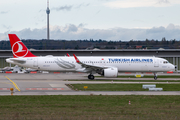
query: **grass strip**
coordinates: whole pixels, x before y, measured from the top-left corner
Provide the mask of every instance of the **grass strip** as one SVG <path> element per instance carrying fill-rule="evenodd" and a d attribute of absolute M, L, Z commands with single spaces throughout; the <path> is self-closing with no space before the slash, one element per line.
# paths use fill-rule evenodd
<path fill-rule="evenodd" d="M 178 75 L 159 75 L 156 77 L 161 78 L 180 78 L 180 76 Z M 138 78 L 134 75 L 120 75 L 122 76 L 118 76 L 117 78 Z M 141 77 L 142 78 L 154 78 L 154 75 L 143 75 L 145 76 Z M 102 76 L 94 76 L 98 78 L 99 77 L 104 77 Z"/>
<path fill-rule="evenodd" d="M 100 120 L 115 120 L 119 119 L 123 120 L 132 119 L 130 120 L 145 119 L 157 120 L 161 119 L 165 120 L 174 119 L 180 119 L 179 109 L 180 107 L 180 96 L 142 96 L 138 95 L 138 96 L 133 95 L 119 96 L 105 96 L 101 95 L 93 96 L 95 95 L 85 96 L 86 95 L 78 96 L 79 95 L 71 96 L 66 96 L 58 95 L 56 96 L 1 96 L 0 99 L 1 102 L 0 107 L 0 119 L 18 119 L 48 120 L 54 120 L 58 119 L 63 120 L 82 120 L 87 119 Z M 129 106 L 129 99 L 131 103 Z"/>
<path fill-rule="evenodd" d="M 109 82 L 107 81 L 112 82 L 112 81 L 115 82 L 158 82 L 156 83 L 161 82 L 168 82 L 166 83 L 171 82 L 180 82 L 180 80 L 127 80 L 129 79 L 125 80 L 118 80 L 111 78 L 113 79 L 101 79 L 87 80 L 88 79 L 83 80 L 79 79 L 81 80 L 67 80 L 70 81 L 105 81 Z M 65 79 L 64 81 L 66 81 Z"/>
<path fill-rule="evenodd" d="M 178 75 L 159 75 L 156 77 L 161 78 L 180 78 L 180 76 Z M 118 78 L 136 78 L 135 75 L 121 75 L 123 76 L 118 76 Z M 141 77 L 142 78 L 154 78 L 154 75 L 143 75 L 145 76 Z M 98 76 L 96 77 L 100 77 L 102 76 Z"/>
<path fill-rule="evenodd" d="M 77 84 L 67 85 L 71 88 L 75 90 L 88 91 L 150 91 L 147 89 L 143 89 L 142 86 L 143 85 L 145 84 L 115 84 L 117 83 L 112 84 L 108 83 L 110 84 Z M 156 84 L 156 88 L 163 88 L 163 91 L 180 91 L 180 84 Z M 85 86 L 89 87 L 86 89 L 84 89 L 84 85 Z"/>

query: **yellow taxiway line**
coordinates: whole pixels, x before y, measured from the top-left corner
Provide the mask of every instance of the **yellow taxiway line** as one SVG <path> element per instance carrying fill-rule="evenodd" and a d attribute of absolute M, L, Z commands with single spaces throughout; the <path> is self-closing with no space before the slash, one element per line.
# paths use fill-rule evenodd
<path fill-rule="evenodd" d="M 20 91 L 19 87 L 9 78 L 6 76 L 5 76 L 11 83 L 12 81 L 12 83 L 18 91 Z"/>

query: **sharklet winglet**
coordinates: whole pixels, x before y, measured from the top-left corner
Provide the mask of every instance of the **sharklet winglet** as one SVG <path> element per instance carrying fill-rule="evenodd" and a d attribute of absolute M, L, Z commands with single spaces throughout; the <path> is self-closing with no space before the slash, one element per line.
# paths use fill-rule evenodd
<path fill-rule="evenodd" d="M 77 58 L 75 54 L 73 54 L 74 57 L 77 63 L 80 63 L 79 59 Z"/>

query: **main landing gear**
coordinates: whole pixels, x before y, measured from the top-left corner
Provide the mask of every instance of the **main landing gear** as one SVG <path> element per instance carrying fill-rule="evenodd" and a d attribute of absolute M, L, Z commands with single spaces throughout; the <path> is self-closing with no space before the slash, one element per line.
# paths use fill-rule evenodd
<path fill-rule="evenodd" d="M 90 74 L 89 76 L 88 74 L 88 79 L 93 80 L 94 79 L 94 75 Z"/>
<path fill-rule="evenodd" d="M 157 80 L 157 73 L 154 73 L 154 80 Z"/>

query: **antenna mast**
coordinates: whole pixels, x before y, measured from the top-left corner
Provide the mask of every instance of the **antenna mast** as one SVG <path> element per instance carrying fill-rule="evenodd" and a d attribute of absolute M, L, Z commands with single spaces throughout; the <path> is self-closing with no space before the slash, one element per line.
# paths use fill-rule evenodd
<path fill-rule="evenodd" d="M 49 0 L 47 0 L 47 11 L 46 9 L 47 17 L 47 39 L 48 41 L 50 36 L 49 33 L 49 16 L 50 12 L 49 5 Z"/>

